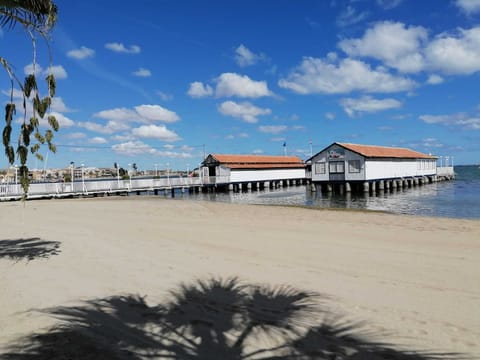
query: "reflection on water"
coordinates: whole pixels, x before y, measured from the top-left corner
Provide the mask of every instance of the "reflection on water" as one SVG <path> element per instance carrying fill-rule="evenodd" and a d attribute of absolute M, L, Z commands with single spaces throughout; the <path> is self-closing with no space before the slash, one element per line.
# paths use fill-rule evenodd
<path fill-rule="evenodd" d="M 480 219 L 480 166 L 460 166 L 455 168 L 456 179 L 452 181 L 441 182 L 403 189 L 392 189 L 372 195 L 366 194 L 352 194 L 348 193 L 344 195 L 332 194 L 324 194 L 317 192 L 311 192 L 309 186 L 295 186 L 276 189 L 268 189 L 256 191 L 217 193 L 206 193 L 192 194 L 175 191 L 175 198 L 225 202 L 234 203 L 272 205 L 295 205 L 330 208 L 362 209 L 384 211 L 393 213 L 428 216 L 461 218 Z M 170 192 L 165 192 L 166 196 L 170 196 Z"/>
<path fill-rule="evenodd" d="M 403 189 L 392 189 L 372 195 L 366 194 L 324 194 L 317 192 L 311 192 L 309 186 L 297 186 L 279 189 L 267 189 L 260 191 L 217 193 L 205 193 L 185 195 L 182 197 L 202 200 L 249 204 L 278 205 L 298 205 L 325 208 L 339 208 L 375 210 L 401 214 L 463 218 L 480 218 L 479 192 L 475 197 L 468 194 L 473 190 L 455 181 L 431 184 Z"/>

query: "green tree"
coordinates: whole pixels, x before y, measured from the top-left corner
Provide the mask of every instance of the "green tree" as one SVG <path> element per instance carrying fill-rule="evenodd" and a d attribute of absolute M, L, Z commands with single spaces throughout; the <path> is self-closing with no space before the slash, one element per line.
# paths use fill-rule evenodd
<path fill-rule="evenodd" d="M 39 159 L 44 160 L 40 152 L 41 145 L 46 143 L 50 152 L 56 152 L 56 147 L 52 142 L 54 134 L 60 128 L 57 120 L 53 115 L 48 114 L 56 89 L 56 82 L 52 70 L 52 60 L 50 55 L 49 72 L 45 79 L 47 88 L 47 95 L 42 98 L 38 86 L 36 70 L 37 49 L 36 42 L 38 38 L 44 39 L 48 48 L 51 31 L 57 19 L 57 7 L 52 0 L 0 0 L 0 25 L 2 29 L 10 30 L 17 26 L 22 26 L 25 32 L 32 42 L 33 58 L 33 73 L 26 76 L 23 81 L 19 78 L 6 58 L 0 55 L 0 62 L 10 79 L 10 98 L 5 107 L 5 124 L 3 130 L 3 142 L 5 153 L 10 164 L 14 164 L 16 156 L 20 160 L 19 176 L 25 195 L 28 191 L 29 181 L 27 162 L 29 151 Z M 20 110 L 23 114 L 23 120 L 20 124 L 18 138 L 16 145 L 12 145 L 12 123 L 17 110 L 17 106 L 14 101 L 14 91 L 17 87 L 21 90 L 23 99 Z M 47 115 L 48 128 L 44 132 L 40 132 L 40 121 Z"/>

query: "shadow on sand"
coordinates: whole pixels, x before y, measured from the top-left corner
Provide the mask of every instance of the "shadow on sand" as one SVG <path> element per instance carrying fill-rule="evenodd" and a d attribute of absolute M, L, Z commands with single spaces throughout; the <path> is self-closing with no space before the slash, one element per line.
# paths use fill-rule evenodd
<path fill-rule="evenodd" d="M 5 258 L 17 261 L 24 260 L 31 261 L 40 258 L 48 258 L 52 256 L 60 254 L 59 246 L 60 248 L 60 242 L 43 240 L 39 238 L 20 238 L 22 239 L 0 240 L 0 259 Z"/>
<path fill-rule="evenodd" d="M 43 311 L 62 321 L 48 332 L 33 334 L 20 340 L 9 348 L 0 358 L 8 360 L 17 359 L 28 360 L 59 359 L 196 359 L 206 360 L 275 359 L 335 359 L 370 360 L 391 359 L 411 360 L 460 359 L 460 355 L 399 350 L 390 345 L 374 341 L 372 335 L 382 335 L 364 332 L 361 325 L 344 321 L 322 309 L 323 299 L 320 295 L 300 291 L 288 286 L 271 287 L 245 284 L 234 278 L 224 279 L 211 279 L 183 285 L 170 293 L 170 299 L 164 304 L 151 306 L 140 296 L 117 296 L 89 301 L 79 307 L 57 307 Z"/>

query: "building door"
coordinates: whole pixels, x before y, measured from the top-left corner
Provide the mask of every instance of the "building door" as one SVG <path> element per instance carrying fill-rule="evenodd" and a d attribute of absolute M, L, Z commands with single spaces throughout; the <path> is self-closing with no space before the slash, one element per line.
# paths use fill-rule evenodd
<path fill-rule="evenodd" d="M 329 175 L 330 181 L 344 181 L 345 179 L 345 162 L 343 161 L 330 161 L 329 164 Z"/>

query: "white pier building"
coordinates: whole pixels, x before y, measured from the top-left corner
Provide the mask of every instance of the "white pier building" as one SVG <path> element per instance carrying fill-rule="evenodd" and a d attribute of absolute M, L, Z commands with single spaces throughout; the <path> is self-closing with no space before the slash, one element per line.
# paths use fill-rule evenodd
<path fill-rule="evenodd" d="M 312 189 L 325 192 L 374 192 L 378 190 L 384 190 L 429 183 L 437 181 L 437 157 L 405 148 L 363 145 L 335 142 L 310 158 L 307 162 L 311 168 L 311 175 Z"/>
<path fill-rule="evenodd" d="M 252 189 L 275 188 L 280 186 L 297 185 L 303 184 L 306 180 L 305 171 L 305 164 L 299 157 L 293 156 L 274 156 L 252 155 L 239 155 L 211 154 L 206 157 L 202 164 L 202 176 L 204 185 L 210 185 L 221 189 L 239 191 L 239 190 Z"/>

